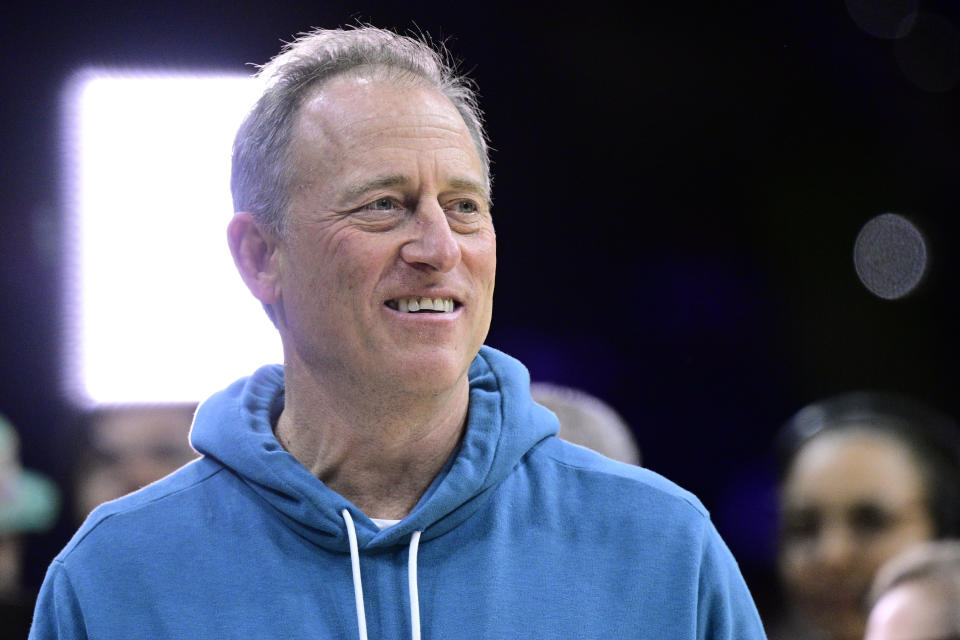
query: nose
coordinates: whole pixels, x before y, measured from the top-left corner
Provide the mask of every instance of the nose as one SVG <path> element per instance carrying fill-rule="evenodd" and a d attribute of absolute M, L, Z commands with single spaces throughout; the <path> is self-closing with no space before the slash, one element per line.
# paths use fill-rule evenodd
<path fill-rule="evenodd" d="M 407 263 L 418 267 L 443 272 L 451 271 L 461 260 L 461 248 L 458 236 L 451 228 L 445 212 L 436 201 L 419 205 L 412 222 L 413 237 L 401 247 L 401 257 Z"/>
<path fill-rule="evenodd" d="M 853 557 L 856 552 L 855 545 L 849 532 L 838 526 L 825 527 L 818 542 L 817 554 L 820 562 L 827 569 L 843 571 L 849 569 Z"/>

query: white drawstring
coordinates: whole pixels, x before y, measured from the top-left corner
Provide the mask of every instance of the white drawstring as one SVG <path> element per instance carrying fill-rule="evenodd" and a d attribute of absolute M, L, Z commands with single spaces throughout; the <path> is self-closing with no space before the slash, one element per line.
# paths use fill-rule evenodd
<path fill-rule="evenodd" d="M 358 546 L 354 524 L 351 516 L 348 510 L 344 509 L 341 513 L 346 523 L 350 549 L 353 581 L 357 616 L 358 620 L 359 636 L 360 640 L 367 640 L 367 635 L 364 606 L 363 594 L 360 570 Z"/>
<path fill-rule="evenodd" d="M 359 558 L 359 552 L 354 523 L 348 510 L 344 509 L 341 514 L 346 523 L 349 542 L 354 590 L 360 640 L 367 640 L 367 634 Z M 411 538 L 409 551 L 408 572 L 412 640 L 420 640 L 421 636 L 417 579 L 417 556 L 421 531 L 414 531 Z"/>
<path fill-rule="evenodd" d="M 420 619 L 418 590 L 417 579 L 417 559 L 418 549 L 421 531 L 414 531 L 411 537 L 409 552 L 408 567 L 409 592 L 412 636 L 412 640 L 420 640 L 421 636 L 420 629 Z"/>

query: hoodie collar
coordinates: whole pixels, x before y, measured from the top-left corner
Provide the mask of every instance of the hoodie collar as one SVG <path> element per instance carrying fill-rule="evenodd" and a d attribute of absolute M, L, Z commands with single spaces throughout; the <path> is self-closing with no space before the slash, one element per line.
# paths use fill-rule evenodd
<path fill-rule="evenodd" d="M 273 433 L 271 419 L 282 407 L 284 382 L 282 365 L 268 365 L 211 397 L 199 407 L 191 433 L 191 444 L 202 454 L 218 461 L 238 476 L 276 511 L 281 519 L 301 535 L 319 545 L 342 552 L 348 551 L 348 540 L 341 511 L 349 508 L 355 522 L 359 547 L 368 551 L 407 543 L 413 531 L 422 531 L 424 541 L 446 533 L 472 515 L 528 452 L 542 440 L 557 433 L 559 426 L 554 415 L 531 400 L 529 392 L 529 374 L 521 362 L 485 345 L 469 368 L 470 396 L 466 430 L 460 444 L 409 515 L 398 524 L 382 531 L 351 503 L 315 477 L 278 443 Z"/>

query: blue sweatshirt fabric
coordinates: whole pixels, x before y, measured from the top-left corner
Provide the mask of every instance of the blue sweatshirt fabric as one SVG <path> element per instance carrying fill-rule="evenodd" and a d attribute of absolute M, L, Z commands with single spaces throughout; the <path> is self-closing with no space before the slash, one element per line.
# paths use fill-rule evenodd
<path fill-rule="evenodd" d="M 484 346 L 470 368 L 470 400 L 467 429 L 459 447 L 411 513 L 399 523 L 382 531 L 345 498 L 329 489 L 278 444 L 270 420 L 282 408 L 283 372 L 281 366 L 267 366 L 210 398 L 198 409 L 190 440 L 203 457 L 157 483 L 96 509 L 50 566 L 38 602 L 30 638 L 183 638 L 359 638 L 359 629 L 346 510 L 354 524 L 367 632 L 370 639 L 412 638 L 411 600 L 415 601 L 423 639 L 528 639 L 611 638 L 745 640 L 765 638 L 757 612 L 736 564 L 697 498 L 649 470 L 619 463 L 556 438 L 556 416 L 530 399 L 527 369 L 507 355 Z M 408 584 L 411 569 L 417 575 L 413 591 Z"/>

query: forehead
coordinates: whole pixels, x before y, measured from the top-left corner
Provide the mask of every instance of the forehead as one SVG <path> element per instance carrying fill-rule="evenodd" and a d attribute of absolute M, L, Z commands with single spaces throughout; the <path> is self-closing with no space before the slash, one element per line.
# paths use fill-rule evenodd
<path fill-rule="evenodd" d="M 786 499 L 826 501 L 841 503 L 867 499 L 889 500 L 899 502 L 917 498 L 922 495 L 922 477 L 913 457 L 903 444 L 894 438 L 880 433 L 854 429 L 822 433 L 805 445 L 795 458 L 786 479 L 784 493 Z"/>
<path fill-rule="evenodd" d="M 441 168 L 456 173 L 468 173 L 479 178 L 482 172 L 480 159 L 465 123 L 454 105 L 440 92 L 419 79 L 371 72 L 345 74 L 334 78 L 308 93 L 297 114 L 291 144 L 291 155 L 301 179 L 309 178 L 318 171 L 333 172 L 338 174 L 361 173 L 367 170 L 389 171 L 391 164 L 401 165 L 413 159 L 429 158 Z"/>
<path fill-rule="evenodd" d="M 110 447 L 136 447 L 151 442 L 174 442 L 188 447 L 186 437 L 192 421 L 192 408 L 170 407 L 148 407 L 148 408 L 112 411 L 100 416 L 93 426 L 93 440 L 95 445 Z"/>

